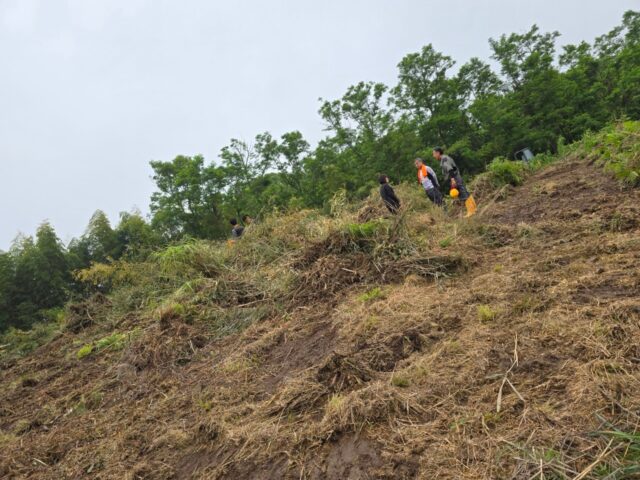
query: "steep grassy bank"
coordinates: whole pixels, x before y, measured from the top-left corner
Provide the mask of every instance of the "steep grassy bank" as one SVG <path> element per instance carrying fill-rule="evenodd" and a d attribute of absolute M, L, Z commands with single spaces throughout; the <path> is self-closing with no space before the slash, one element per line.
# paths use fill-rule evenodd
<path fill-rule="evenodd" d="M 471 220 L 460 219 L 454 206 L 446 214 L 433 208 L 414 185 L 398 188 L 406 208 L 400 216 L 388 219 L 376 196 L 355 207 L 336 197 L 331 217 L 309 210 L 263 220 L 233 247 L 200 241 L 170 248 L 144 263 L 97 266 L 81 274 L 86 281 L 111 287 L 111 292 L 68 307 L 59 328 L 47 333 L 48 343 L 23 356 L 15 341 L 5 349 L 0 377 L 0 473 L 7 478 L 427 478 L 633 478 L 637 473 L 640 443 L 636 430 L 640 414 L 640 354 L 639 191 L 609 175 L 598 163 L 622 158 L 630 171 L 637 167 L 637 124 L 625 123 L 569 148 L 561 159 L 536 166 L 513 164 L 497 166 L 476 184 L 481 214 Z M 516 169 L 519 181 L 510 181 L 503 169 Z"/>

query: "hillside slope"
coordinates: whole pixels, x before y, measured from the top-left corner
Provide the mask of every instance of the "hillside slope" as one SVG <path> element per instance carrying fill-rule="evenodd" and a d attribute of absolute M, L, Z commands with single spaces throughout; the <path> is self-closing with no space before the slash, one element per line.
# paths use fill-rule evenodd
<path fill-rule="evenodd" d="M 172 303 L 116 312 L 114 298 L 98 297 L 74 309 L 74 326 L 24 358 L 5 360 L 0 377 L 0 477 L 54 479 L 65 478 L 392 479 L 567 478 L 606 478 L 633 478 L 630 440 L 621 434 L 594 433 L 615 429 L 632 433 L 640 418 L 640 193 L 610 178 L 591 162 L 573 155 L 530 176 L 522 186 L 505 188 L 482 198 L 480 215 L 468 221 L 444 216 L 417 198 L 402 218 L 376 223 L 379 208 L 373 200 L 357 212 L 345 213 L 352 223 L 324 228 L 322 219 L 312 219 L 318 232 L 313 241 L 298 239 L 293 225 L 306 225 L 309 213 L 278 221 L 299 246 L 289 257 L 276 251 L 273 260 L 265 260 L 276 239 L 259 241 L 259 226 L 238 249 L 261 273 L 262 289 L 246 281 L 249 266 L 237 263 L 233 282 L 220 283 L 217 266 L 202 259 L 210 274 L 172 295 Z M 221 329 L 244 322 L 247 328 Z M 191 305 L 201 305 L 194 317 Z"/>

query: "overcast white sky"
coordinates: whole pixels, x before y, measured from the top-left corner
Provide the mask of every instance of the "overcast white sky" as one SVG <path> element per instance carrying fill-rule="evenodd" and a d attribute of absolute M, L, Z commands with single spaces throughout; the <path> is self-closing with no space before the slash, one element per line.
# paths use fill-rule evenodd
<path fill-rule="evenodd" d="M 119 212 L 136 207 L 146 213 L 153 188 L 148 160 L 170 160 L 178 154 L 203 154 L 212 161 L 233 136 L 249 140 L 265 129 L 276 135 L 298 128 L 313 143 L 323 135 L 318 113 L 318 98 L 335 99 L 360 79 L 395 83 L 396 65 L 404 55 L 430 43 L 462 64 L 471 56 L 489 58 L 488 38 L 526 29 L 535 22 L 544 30 L 560 30 L 562 44 L 592 39 L 619 24 L 624 10 L 640 8 L 640 0 L 322 0 L 225 0 L 0 0 L 0 249 L 6 249 L 19 231 L 32 235 L 40 222 L 48 218 L 64 241 L 82 233 L 91 214 L 100 207 L 115 223 Z"/>

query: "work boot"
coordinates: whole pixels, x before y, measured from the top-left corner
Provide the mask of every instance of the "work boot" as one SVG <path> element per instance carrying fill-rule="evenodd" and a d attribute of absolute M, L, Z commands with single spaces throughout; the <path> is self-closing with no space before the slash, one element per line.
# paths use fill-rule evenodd
<path fill-rule="evenodd" d="M 470 217 L 476 213 L 477 207 L 477 206 L 473 197 L 474 196 L 469 196 L 465 201 L 465 206 L 467 210 L 467 214 L 466 217 Z"/>

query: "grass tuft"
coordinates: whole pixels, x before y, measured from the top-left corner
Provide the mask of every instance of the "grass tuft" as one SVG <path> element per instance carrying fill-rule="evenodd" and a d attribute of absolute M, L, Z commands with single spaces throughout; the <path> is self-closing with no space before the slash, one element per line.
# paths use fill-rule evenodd
<path fill-rule="evenodd" d="M 486 305 L 479 305 L 477 308 L 477 314 L 480 321 L 484 323 L 489 322 L 495 319 L 496 313 L 490 306 Z"/>
<path fill-rule="evenodd" d="M 379 287 L 375 287 L 370 290 L 359 296 L 360 301 L 367 303 L 377 299 L 384 298 L 384 294 L 383 290 Z"/>

